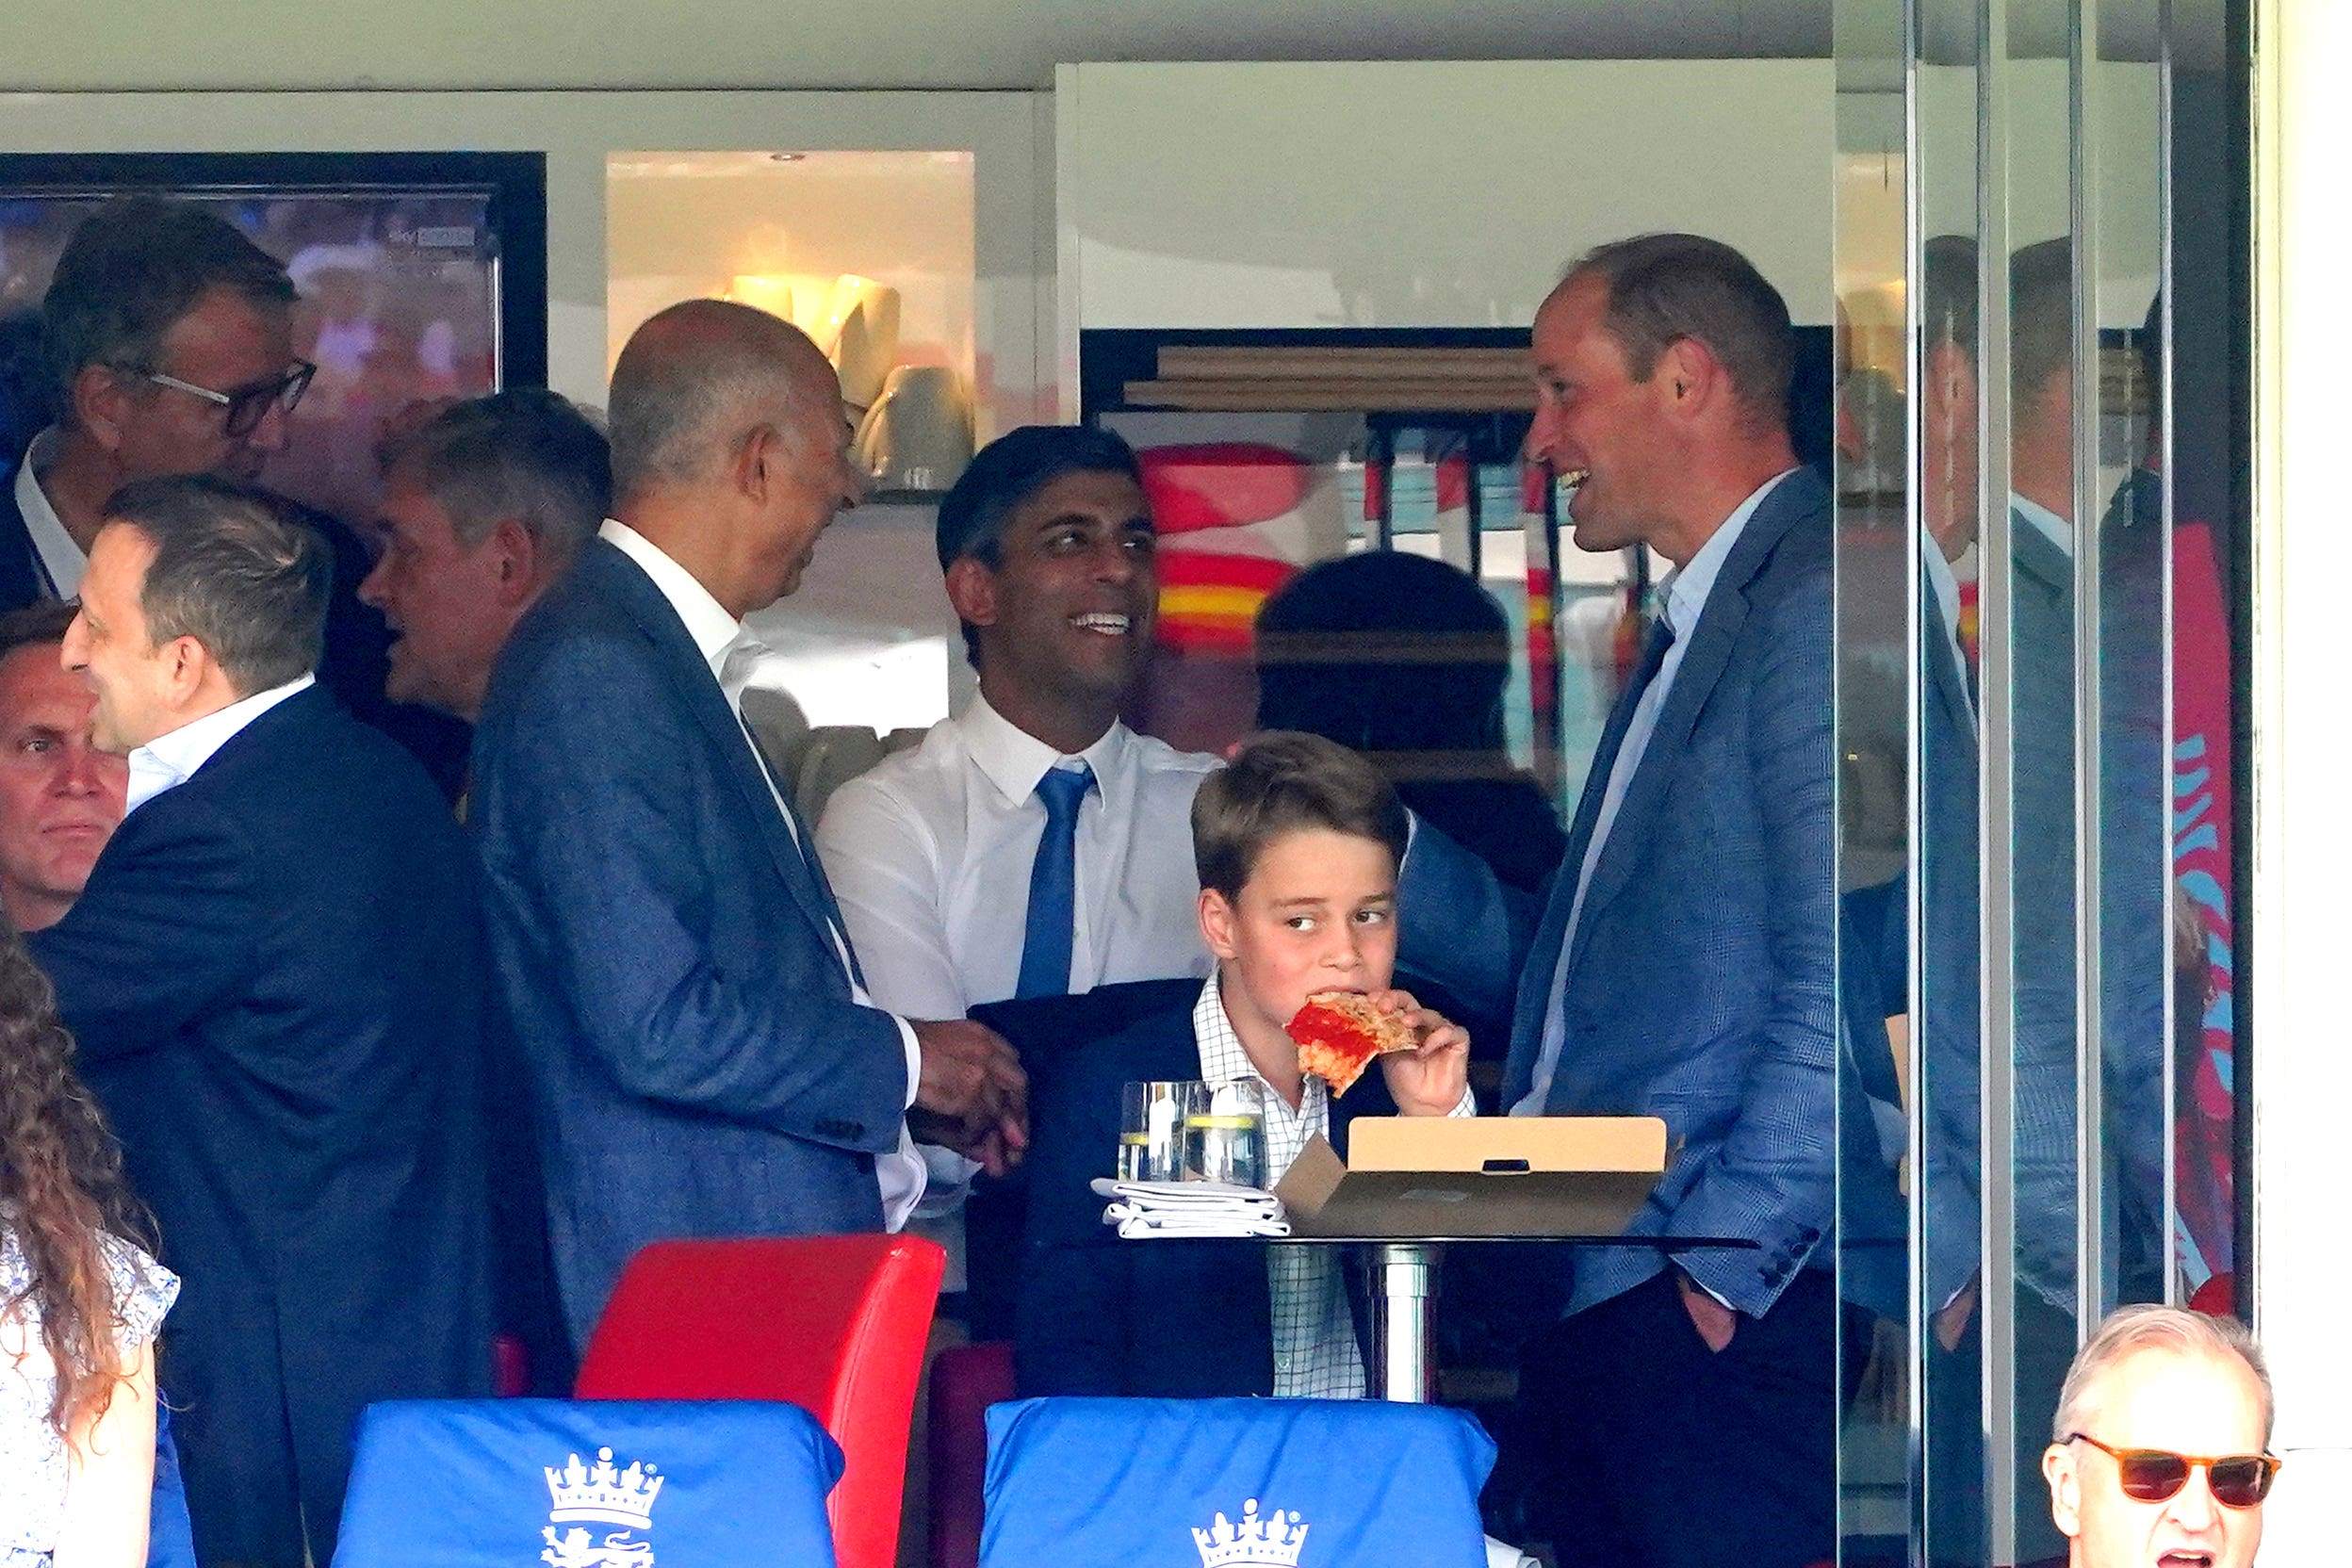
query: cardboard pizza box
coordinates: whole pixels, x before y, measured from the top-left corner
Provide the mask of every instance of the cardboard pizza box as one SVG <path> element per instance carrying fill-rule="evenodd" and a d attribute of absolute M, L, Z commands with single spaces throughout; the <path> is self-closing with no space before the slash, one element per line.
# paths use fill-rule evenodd
<path fill-rule="evenodd" d="M 1360 1118 L 1350 1125 L 1351 1158 L 1343 1162 L 1325 1137 L 1312 1137 L 1276 1189 L 1296 1235 L 1365 1237 L 1614 1236 L 1623 1233 L 1662 1175 L 1668 1160 L 1667 1126 L 1659 1118 Z"/>

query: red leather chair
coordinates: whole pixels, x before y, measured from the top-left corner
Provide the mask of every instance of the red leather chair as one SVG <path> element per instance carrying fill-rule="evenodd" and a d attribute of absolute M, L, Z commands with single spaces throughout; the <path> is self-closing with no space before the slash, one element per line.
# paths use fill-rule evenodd
<path fill-rule="evenodd" d="M 939 1247 L 920 1237 L 875 1235 L 664 1241 L 642 1249 L 625 1270 L 585 1350 L 575 1391 L 580 1399 L 750 1399 L 787 1401 L 815 1413 L 845 1452 L 846 1471 L 827 1500 L 840 1568 L 893 1568 L 912 1409 L 945 1257 Z"/>
<path fill-rule="evenodd" d="M 1014 1349 L 1010 1341 L 988 1341 L 943 1349 L 933 1362 L 930 1383 L 928 1438 L 930 1527 L 929 1568 L 977 1568 L 982 1534 L 988 1443 L 985 1415 L 988 1406 L 1015 1398 Z"/>

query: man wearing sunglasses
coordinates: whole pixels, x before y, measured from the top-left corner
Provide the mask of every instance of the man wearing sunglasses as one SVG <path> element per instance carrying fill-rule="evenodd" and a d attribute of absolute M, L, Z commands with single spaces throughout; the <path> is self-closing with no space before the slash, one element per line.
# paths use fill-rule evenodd
<path fill-rule="evenodd" d="M 2254 1561 L 2262 1532 L 2262 1507 L 2280 1462 L 2266 1452 L 2274 1415 L 2271 1384 L 2260 1351 L 2240 1323 L 2167 1307 L 2128 1306 L 2110 1315 L 2077 1355 L 2066 1380 L 2050 1445 L 2042 1458 L 2055 1525 L 2069 1541 L 2069 1568 L 2246 1568 Z"/>
<path fill-rule="evenodd" d="M 296 291 L 283 268 L 229 224 L 194 204 L 155 197 L 131 197 L 111 202 L 80 225 L 61 256 L 41 307 L 41 338 L 55 423 L 33 441 L 0 491 L 0 610 L 45 598 L 74 598 L 107 498 L 123 484 L 143 478 L 207 474 L 250 481 L 286 439 L 287 416 L 307 387 L 313 367 L 294 359 L 290 313 Z"/>

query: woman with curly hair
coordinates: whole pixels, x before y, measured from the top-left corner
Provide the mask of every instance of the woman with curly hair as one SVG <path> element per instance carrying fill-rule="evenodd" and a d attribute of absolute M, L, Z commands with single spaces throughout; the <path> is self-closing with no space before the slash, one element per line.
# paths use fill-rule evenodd
<path fill-rule="evenodd" d="M 155 1450 L 155 1333 L 179 1282 L 129 1239 L 140 1232 L 137 1209 L 123 1183 L 119 1153 L 93 1100 L 72 1071 L 73 1041 L 57 1018 L 54 991 L 16 934 L 0 922 L 0 1568 L 135 1568 L 145 1560 Z"/>

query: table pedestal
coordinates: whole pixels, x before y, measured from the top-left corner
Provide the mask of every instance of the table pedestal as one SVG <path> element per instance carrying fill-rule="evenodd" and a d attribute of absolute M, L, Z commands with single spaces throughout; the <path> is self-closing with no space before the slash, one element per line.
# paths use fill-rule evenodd
<path fill-rule="evenodd" d="M 1368 1244 L 1364 1252 L 1369 1296 L 1373 1303 L 1373 1363 L 1377 1382 L 1375 1396 L 1396 1402 L 1430 1402 L 1433 1398 L 1433 1302 L 1437 1293 L 1437 1267 L 1445 1250 L 1441 1243 L 1383 1241 Z"/>

